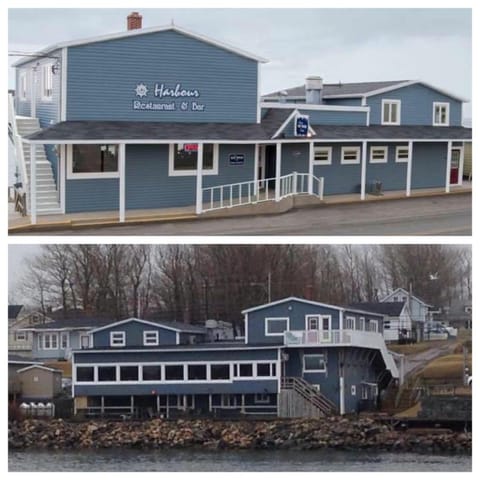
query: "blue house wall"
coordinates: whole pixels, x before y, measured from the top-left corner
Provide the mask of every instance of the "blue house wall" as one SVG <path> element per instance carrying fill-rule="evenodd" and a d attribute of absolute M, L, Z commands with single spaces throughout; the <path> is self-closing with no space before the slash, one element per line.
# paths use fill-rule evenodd
<path fill-rule="evenodd" d="M 382 114 L 381 107 L 382 99 L 401 100 L 401 125 L 433 125 L 433 102 L 450 102 L 450 126 L 461 126 L 462 118 L 462 103 L 431 88 L 421 84 L 414 84 L 409 86 L 372 96 L 367 98 L 367 105 L 371 107 L 370 124 L 372 125 L 381 124 Z"/>
<path fill-rule="evenodd" d="M 289 318 L 289 330 L 306 330 L 306 315 L 331 315 L 331 330 L 339 330 L 339 311 L 338 309 L 305 303 L 297 300 L 290 300 L 276 305 L 268 305 L 261 309 L 250 312 L 248 312 L 246 319 L 248 334 L 246 341 L 249 344 L 269 343 L 276 344 L 283 344 L 283 334 L 276 336 L 271 336 L 265 335 L 265 328 L 266 318 Z"/>
<path fill-rule="evenodd" d="M 412 188 L 429 188 L 445 186 L 446 176 L 447 154 L 448 148 L 446 143 L 423 142 L 421 143 L 414 143 L 413 148 L 412 175 Z"/>
<path fill-rule="evenodd" d="M 407 170 L 407 162 L 396 162 L 396 145 L 407 146 L 406 144 L 398 143 L 388 143 L 386 142 L 381 144 L 377 143 L 373 144 L 367 144 L 367 157 L 366 184 L 367 192 L 369 191 L 372 184 L 377 181 L 383 182 L 382 183 L 383 190 L 405 190 L 406 186 Z M 370 163 L 370 152 L 372 147 L 381 147 L 388 147 L 387 154 L 387 163 Z"/>
<path fill-rule="evenodd" d="M 93 333 L 92 334 L 94 348 L 110 347 L 110 332 L 125 332 L 125 348 L 143 346 L 143 331 L 157 331 L 159 334 L 159 345 L 176 345 L 176 331 L 175 331 L 151 324 L 147 324 L 133 320 L 131 321 L 109 327 Z"/>
<path fill-rule="evenodd" d="M 167 30 L 77 46 L 68 48 L 68 72 L 67 85 L 68 91 L 67 120 L 123 120 L 146 121 L 186 122 L 256 122 L 257 108 L 257 62 L 175 31 Z M 156 83 L 173 89 L 178 83 L 185 89 L 198 91 L 198 97 L 175 99 L 175 110 L 134 110 L 133 101 L 164 103 L 171 103 L 173 99 L 165 97 L 161 99 L 153 95 Z M 149 91 L 145 97 L 137 96 L 135 90 L 138 84 L 144 84 Z M 193 101 L 204 106 L 203 110 L 192 110 Z M 181 104 L 187 101 L 187 109 L 182 111 Z"/>
<path fill-rule="evenodd" d="M 331 165 L 314 165 L 314 175 L 319 178 L 324 176 L 324 191 L 325 195 L 336 194 L 360 193 L 361 173 L 361 164 L 341 164 L 341 150 L 342 146 L 361 147 L 361 143 L 350 143 L 343 145 L 336 143 L 331 144 L 320 142 L 314 145 L 323 146 L 328 146 L 332 147 L 332 161 Z"/>
<path fill-rule="evenodd" d="M 65 207 L 66 213 L 74 213 L 92 211 L 98 211 L 119 210 L 119 181 L 117 177 L 112 179 L 80 179 L 66 180 L 65 197 Z"/>

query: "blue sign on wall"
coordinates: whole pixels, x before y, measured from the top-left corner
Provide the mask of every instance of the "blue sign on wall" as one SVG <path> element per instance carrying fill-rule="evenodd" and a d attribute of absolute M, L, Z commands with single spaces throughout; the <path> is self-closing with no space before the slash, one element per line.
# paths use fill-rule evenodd
<path fill-rule="evenodd" d="M 243 165 L 245 161 L 245 155 L 243 154 L 230 154 L 229 157 L 229 161 L 230 165 Z"/>
<path fill-rule="evenodd" d="M 309 116 L 307 115 L 298 115 L 295 117 L 294 128 L 294 136 L 297 136 L 304 137 L 308 135 L 309 127 Z"/>

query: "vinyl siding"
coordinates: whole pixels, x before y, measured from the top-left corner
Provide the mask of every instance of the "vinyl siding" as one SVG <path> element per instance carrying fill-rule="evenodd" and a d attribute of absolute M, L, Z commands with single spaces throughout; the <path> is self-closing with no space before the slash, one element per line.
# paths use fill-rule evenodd
<path fill-rule="evenodd" d="M 256 122 L 257 108 L 257 62 L 174 31 L 164 31 L 69 48 L 67 120 L 117 120 L 203 122 Z M 194 101 L 205 105 L 205 111 L 134 111 L 131 104 L 136 99 L 135 88 L 141 82 L 151 91 L 141 101 L 156 100 L 152 93 L 155 82 L 174 88 L 178 82 L 186 89 L 197 89 L 201 96 Z"/>
<path fill-rule="evenodd" d="M 395 163 L 396 150 L 396 146 L 399 145 L 407 147 L 408 145 L 404 143 L 402 144 L 384 143 L 367 144 L 367 159 L 366 182 L 366 193 L 372 191 L 372 184 L 377 181 L 381 181 L 383 190 L 406 190 L 407 162 Z M 370 153 L 372 145 L 374 147 L 388 147 L 387 155 L 387 163 L 370 163 Z"/>
<path fill-rule="evenodd" d="M 341 145 L 340 144 L 316 143 L 319 146 L 328 146 L 332 147 L 332 165 L 314 165 L 314 175 L 319 178 L 324 177 L 324 195 L 355 193 L 360 193 L 361 173 L 361 162 L 358 164 L 351 164 L 341 165 L 341 150 L 342 146 L 361 147 L 361 143 L 356 143 Z"/>
<path fill-rule="evenodd" d="M 119 209 L 119 179 L 76 179 L 74 180 L 66 180 L 65 194 L 66 198 L 66 213 L 73 213 L 93 211 L 106 211 Z"/>
<path fill-rule="evenodd" d="M 447 157 L 447 143 L 426 143 L 414 143 L 413 148 L 412 176 L 411 185 L 412 189 L 421 188 L 426 188 L 441 187 L 445 186 Z"/>
<path fill-rule="evenodd" d="M 125 336 L 126 348 L 141 347 L 143 346 L 143 331 L 157 331 L 159 334 L 159 345 L 176 345 L 176 331 L 160 327 L 156 327 L 153 325 L 149 325 L 134 321 L 132 321 L 96 332 L 92 334 L 93 340 L 93 346 L 96 348 L 110 348 L 110 332 L 125 332 Z"/>
<path fill-rule="evenodd" d="M 324 103 L 328 105 L 349 106 L 362 106 L 362 99 L 360 98 L 343 98 L 329 99 L 325 98 Z"/>
<path fill-rule="evenodd" d="M 264 343 L 283 344 L 283 335 L 275 336 L 265 336 L 265 328 L 266 318 L 274 317 L 289 317 L 289 330 L 306 330 L 306 324 L 305 315 L 331 315 L 331 329 L 339 329 L 339 310 L 325 307 L 308 304 L 296 300 L 292 300 L 287 302 L 275 305 L 267 306 L 262 309 L 248 313 L 248 343 L 253 344 Z"/>
<path fill-rule="evenodd" d="M 308 173 L 309 165 L 309 144 L 282 144 L 281 175 L 286 175 L 295 171 L 299 173 Z"/>
<path fill-rule="evenodd" d="M 432 125 L 433 121 L 433 102 L 450 102 L 450 126 L 461 126 L 462 116 L 462 103 L 423 85 L 417 84 L 394 90 L 378 95 L 367 97 L 367 103 L 371 108 L 370 124 L 381 124 L 382 113 L 381 110 L 382 99 L 401 100 L 401 125 Z"/>
<path fill-rule="evenodd" d="M 310 123 L 315 130 L 315 125 L 367 125 L 367 112 L 349 111 L 325 111 L 303 110 L 299 108 L 300 112 L 309 115 Z M 292 127 L 292 133 L 293 131 L 293 125 Z"/>

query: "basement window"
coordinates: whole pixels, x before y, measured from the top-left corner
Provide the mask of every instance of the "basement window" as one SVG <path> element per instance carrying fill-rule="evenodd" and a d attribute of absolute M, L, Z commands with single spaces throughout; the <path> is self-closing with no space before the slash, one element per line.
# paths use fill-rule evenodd
<path fill-rule="evenodd" d="M 106 145 L 77 144 L 67 146 L 67 179 L 104 178 L 119 178 L 118 163 L 118 145 Z"/>

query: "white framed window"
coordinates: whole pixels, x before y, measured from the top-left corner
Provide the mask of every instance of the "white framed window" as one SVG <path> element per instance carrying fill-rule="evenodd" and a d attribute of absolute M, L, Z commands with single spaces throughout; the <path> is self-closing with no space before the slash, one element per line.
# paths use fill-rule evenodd
<path fill-rule="evenodd" d="M 66 332 L 62 332 L 60 336 L 60 345 L 61 349 L 68 349 L 69 347 L 69 334 Z"/>
<path fill-rule="evenodd" d="M 159 332 L 157 331 L 144 331 L 143 334 L 143 345 L 146 346 L 158 346 L 159 344 Z"/>
<path fill-rule="evenodd" d="M 388 147 L 384 146 L 371 146 L 370 149 L 370 163 L 387 163 L 388 159 Z"/>
<path fill-rule="evenodd" d="M 124 331 L 114 331 L 110 332 L 110 346 L 113 347 L 124 347 L 126 343 L 126 335 Z"/>
<path fill-rule="evenodd" d="M 365 331 L 365 318 L 363 317 L 359 317 L 357 323 L 357 330 L 361 331 Z"/>
<path fill-rule="evenodd" d="M 23 101 L 27 100 L 28 96 L 27 72 L 26 71 L 22 71 L 19 75 L 19 82 L 18 91 L 19 99 Z"/>
<path fill-rule="evenodd" d="M 332 147 L 318 146 L 314 146 L 314 155 L 313 164 L 316 165 L 331 165 L 332 163 Z"/>
<path fill-rule="evenodd" d="M 309 330 L 319 330 L 320 328 L 320 315 L 307 315 L 306 318 L 307 325 L 306 326 L 308 331 Z"/>
<path fill-rule="evenodd" d="M 90 338 L 88 334 L 81 334 L 80 337 L 80 348 L 84 349 L 85 348 L 89 348 L 90 346 Z"/>
<path fill-rule="evenodd" d="M 406 163 L 409 161 L 410 153 L 408 146 L 396 146 L 396 150 L 395 161 L 397 163 Z"/>
<path fill-rule="evenodd" d="M 289 331 L 289 317 L 281 317 L 277 318 L 265 318 L 265 336 L 283 336 L 285 331 Z"/>
<path fill-rule="evenodd" d="M 169 176 L 192 176 L 196 175 L 197 163 L 199 144 L 179 143 L 169 145 Z M 218 144 L 206 143 L 203 146 L 203 160 L 202 175 L 218 175 L 218 166 L 219 148 Z"/>
<path fill-rule="evenodd" d="M 256 377 L 272 377 L 276 376 L 276 367 L 275 363 L 257 363 L 256 366 Z"/>
<path fill-rule="evenodd" d="M 14 333 L 14 337 L 15 341 L 20 341 L 20 342 L 28 340 L 27 339 L 27 332 L 23 331 L 15 331 Z"/>
<path fill-rule="evenodd" d="M 43 333 L 43 349 L 46 350 L 54 350 L 58 349 L 58 333 Z"/>
<path fill-rule="evenodd" d="M 369 322 L 369 330 L 372 332 L 378 332 L 378 322 L 379 321 L 370 319 Z"/>
<path fill-rule="evenodd" d="M 254 403 L 257 404 L 269 404 L 270 402 L 270 398 L 269 394 L 261 393 L 257 393 L 254 397 Z"/>
<path fill-rule="evenodd" d="M 367 400 L 368 398 L 368 388 L 370 388 L 366 385 L 362 385 L 361 392 L 361 396 L 362 400 Z"/>
<path fill-rule="evenodd" d="M 400 125 L 401 111 L 401 101 L 399 100 L 386 99 L 382 99 L 382 125 Z"/>
<path fill-rule="evenodd" d="M 449 116 L 450 104 L 447 102 L 433 102 L 433 126 L 449 126 Z"/>
<path fill-rule="evenodd" d="M 341 164 L 359 164 L 360 162 L 360 147 L 347 147 L 345 146 L 341 148 Z"/>
<path fill-rule="evenodd" d="M 350 330 L 354 330 L 355 328 L 355 317 L 349 316 L 347 316 L 344 321 L 344 329 Z"/>
<path fill-rule="evenodd" d="M 75 144 L 73 145 L 67 145 L 67 179 L 73 180 L 76 179 L 101 178 L 119 178 L 118 161 L 118 145 L 96 144 Z"/>
<path fill-rule="evenodd" d="M 326 364 L 325 355 L 321 354 L 308 354 L 303 356 L 303 372 L 326 372 Z"/>
<path fill-rule="evenodd" d="M 41 66 L 41 93 L 42 91 L 41 97 L 43 101 L 51 101 L 53 94 L 53 72 L 52 70 L 53 64 L 49 63 Z"/>
<path fill-rule="evenodd" d="M 351 388 L 351 394 L 352 396 L 356 396 L 356 385 L 352 385 Z"/>

